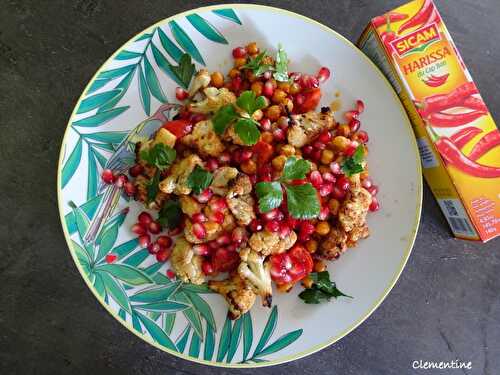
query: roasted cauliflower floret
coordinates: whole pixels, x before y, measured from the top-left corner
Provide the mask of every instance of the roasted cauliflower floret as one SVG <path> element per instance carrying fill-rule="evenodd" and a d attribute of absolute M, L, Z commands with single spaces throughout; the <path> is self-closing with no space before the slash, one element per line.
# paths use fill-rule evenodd
<path fill-rule="evenodd" d="M 189 97 L 193 97 L 196 93 L 202 89 L 206 88 L 210 83 L 210 75 L 207 69 L 200 69 L 196 74 L 190 87 L 188 92 L 189 96 Z"/>
<path fill-rule="evenodd" d="M 239 195 L 243 195 L 250 194 L 252 190 L 252 184 L 250 179 L 248 175 L 243 174 L 239 174 L 237 178 L 230 181 L 229 186 L 230 188 L 227 195 L 229 199 L 230 198 Z"/>
<path fill-rule="evenodd" d="M 326 239 L 322 240 L 320 246 L 318 250 L 318 255 L 322 258 L 329 260 L 337 259 L 341 254 L 347 250 L 347 246 L 346 242 L 348 237 L 346 232 L 342 229 L 336 227 L 332 227 Z"/>
<path fill-rule="evenodd" d="M 196 244 L 204 243 L 215 239 L 218 235 L 222 229 L 221 225 L 217 223 L 212 221 L 208 221 L 202 224 L 206 233 L 205 237 L 201 239 L 196 236 L 193 232 L 193 224 L 190 219 L 186 219 L 184 229 L 184 235 L 187 240 L 191 243 Z"/>
<path fill-rule="evenodd" d="M 203 91 L 206 96 L 204 100 L 197 102 L 189 104 L 188 108 L 189 112 L 205 114 L 216 112 L 224 105 L 231 104 L 236 102 L 236 97 L 234 93 L 225 88 L 218 89 L 213 87 L 206 87 Z"/>
<path fill-rule="evenodd" d="M 160 190 L 165 193 L 174 193 L 178 195 L 186 195 L 191 193 L 191 188 L 187 186 L 187 181 L 189 176 L 194 169 L 196 165 L 203 166 L 203 163 L 201 159 L 198 155 L 192 154 L 177 162 L 172 166 L 168 177 L 161 181 L 159 185 Z"/>
<path fill-rule="evenodd" d="M 229 126 L 226 130 L 223 135 L 223 139 L 228 142 L 232 142 L 234 144 L 238 145 L 245 146 L 245 143 L 243 141 L 235 131 L 233 126 Z"/>
<path fill-rule="evenodd" d="M 201 285 L 205 280 L 205 278 L 201 268 L 202 262 L 202 257 L 193 253 L 192 245 L 183 238 L 177 238 L 171 256 L 171 265 L 178 278 L 185 282 Z"/>
<path fill-rule="evenodd" d="M 240 257 L 242 261 L 238 268 L 238 274 L 251 285 L 255 293 L 261 297 L 263 306 L 270 307 L 272 302 L 272 288 L 270 270 L 270 263 L 265 261 L 265 256 L 260 255 L 248 248 L 246 248 L 240 251 Z"/>
<path fill-rule="evenodd" d="M 236 168 L 224 166 L 225 167 L 221 167 L 214 171 L 213 176 L 213 180 L 211 184 L 211 188 L 214 193 L 223 196 L 227 194 L 229 182 L 238 176 L 238 171 Z"/>
<path fill-rule="evenodd" d="M 349 232 L 356 228 L 364 225 L 370 204 L 372 199 L 370 193 L 365 189 L 360 186 L 354 185 L 356 186 L 351 187 L 351 192 L 349 197 L 344 202 L 339 211 L 338 217 L 341 227 L 347 232 Z"/>
<path fill-rule="evenodd" d="M 346 244 L 347 244 L 347 247 L 352 247 L 356 246 L 357 241 L 361 239 L 367 238 L 370 234 L 368 226 L 365 223 L 364 225 L 357 227 L 356 227 L 351 231 L 347 233 L 348 237 Z"/>
<path fill-rule="evenodd" d="M 216 157 L 220 155 L 224 151 L 225 147 L 218 136 L 214 131 L 212 121 L 208 120 L 204 120 L 206 121 L 201 121 L 196 124 L 192 132 L 182 138 L 182 143 L 197 149 L 201 155 L 206 155 Z"/>
<path fill-rule="evenodd" d="M 331 112 L 321 113 L 311 111 L 304 114 L 296 115 L 292 116 L 293 122 L 287 133 L 288 142 L 293 146 L 299 148 L 311 142 L 322 132 L 333 127 L 335 123 L 333 116 Z"/>
<path fill-rule="evenodd" d="M 197 201 L 195 199 L 188 195 L 181 195 L 180 197 L 179 195 L 179 200 L 182 212 L 191 217 L 195 214 L 201 212 L 202 208 L 202 205 Z"/>
<path fill-rule="evenodd" d="M 249 246 L 255 251 L 265 256 L 281 253 L 287 250 L 293 246 L 297 239 L 297 234 L 293 231 L 286 237 L 282 239 L 277 233 L 270 232 L 270 231 L 265 230 L 259 232 L 253 233 L 249 240 Z"/>
<path fill-rule="evenodd" d="M 240 196 L 236 196 L 232 198 L 227 198 L 226 201 L 230 210 L 236 219 L 239 225 L 248 225 L 252 220 L 256 218 L 256 215 L 253 208 L 255 203 L 253 197 L 249 194 Z"/>
<path fill-rule="evenodd" d="M 231 278 L 223 281 L 210 280 L 208 283 L 209 288 L 223 296 L 226 300 L 229 306 L 229 310 L 228 314 L 230 319 L 237 319 L 250 310 L 255 301 L 256 295 L 253 291 L 251 286 L 246 283 L 236 272 Z"/>

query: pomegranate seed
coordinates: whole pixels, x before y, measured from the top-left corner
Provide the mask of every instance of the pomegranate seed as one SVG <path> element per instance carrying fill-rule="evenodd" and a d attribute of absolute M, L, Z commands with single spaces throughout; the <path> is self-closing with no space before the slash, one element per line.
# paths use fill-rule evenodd
<path fill-rule="evenodd" d="M 266 221 L 265 227 L 267 231 L 272 232 L 278 232 L 280 228 L 280 223 L 274 220 L 272 220 L 267 222 Z"/>
<path fill-rule="evenodd" d="M 315 88 L 319 86 L 319 83 L 318 78 L 314 77 L 316 76 L 308 75 L 304 74 L 299 80 L 299 82 L 304 89 L 308 89 Z"/>
<path fill-rule="evenodd" d="M 172 251 L 173 250 L 161 247 L 160 246 L 160 250 L 156 253 L 156 258 L 157 262 L 159 262 L 163 263 L 167 261 L 170 258 Z"/>
<path fill-rule="evenodd" d="M 355 146 L 352 144 L 348 145 L 344 151 L 344 154 L 349 157 L 353 155 L 356 151 L 356 146 Z"/>
<path fill-rule="evenodd" d="M 271 121 L 267 118 L 263 118 L 260 122 L 260 127 L 265 131 L 270 131 L 271 129 Z"/>
<path fill-rule="evenodd" d="M 176 87 L 175 91 L 175 95 L 177 100 L 182 101 L 188 98 L 189 95 L 187 91 L 180 87 Z"/>
<path fill-rule="evenodd" d="M 216 240 L 216 242 L 220 245 L 228 245 L 230 242 L 231 244 L 231 236 L 227 233 L 222 233 Z"/>
<path fill-rule="evenodd" d="M 318 219 L 323 221 L 328 219 L 329 215 L 330 215 L 330 211 L 328 206 L 323 206 L 320 210 L 320 214 L 318 215 Z"/>
<path fill-rule="evenodd" d="M 208 188 L 198 195 L 193 195 L 194 198 L 200 203 L 205 203 L 209 201 L 213 195 L 213 192 Z"/>
<path fill-rule="evenodd" d="M 136 177 L 141 174 L 144 170 L 144 167 L 140 164 L 136 164 L 130 168 L 129 171 L 130 176 L 135 177 Z"/>
<path fill-rule="evenodd" d="M 206 230 L 202 223 L 194 223 L 192 226 L 192 231 L 194 236 L 198 239 L 204 239 L 206 236 Z"/>
<path fill-rule="evenodd" d="M 158 234 L 160 233 L 162 228 L 161 227 L 159 223 L 155 221 L 153 221 L 149 224 L 148 228 L 149 232 L 153 234 Z"/>
<path fill-rule="evenodd" d="M 336 186 L 333 189 L 332 193 L 332 197 L 338 200 L 342 200 L 344 199 L 346 195 L 346 191 L 341 189 Z"/>
<path fill-rule="evenodd" d="M 271 182 L 272 180 L 272 178 L 270 174 L 268 175 L 260 176 L 260 180 L 258 181 L 265 182 Z"/>
<path fill-rule="evenodd" d="M 266 212 L 261 215 L 264 220 L 267 221 L 273 220 L 277 218 L 279 210 L 276 208 L 275 208 L 271 210 L 267 212 Z"/>
<path fill-rule="evenodd" d="M 364 144 L 368 142 L 369 138 L 368 133 L 365 131 L 362 130 L 357 132 L 357 138 L 360 142 Z"/>
<path fill-rule="evenodd" d="M 225 164 L 229 163 L 231 159 L 231 155 L 227 152 L 223 152 L 219 157 L 219 161 L 221 164 Z"/>
<path fill-rule="evenodd" d="M 298 72 L 290 72 L 289 74 L 289 78 L 293 80 L 293 81 L 297 81 L 301 79 L 302 74 Z"/>
<path fill-rule="evenodd" d="M 289 236 L 291 232 L 291 230 L 290 226 L 286 223 L 282 223 L 279 227 L 279 237 L 283 239 Z"/>
<path fill-rule="evenodd" d="M 260 166 L 257 171 L 258 175 L 267 175 L 271 174 L 273 170 L 270 164 L 264 164 Z"/>
<path fill-rule="evenodd" d="M 297 106 L 298 106 L 302 105 L 305 101 L 305 97 L 304 95 L 299 93 L 300 94 L 295 95 L 295 99 L 294 101 Z"/>
<path fill-rule="evenodd" d="M 323 183 L 323 179 L 320 172 L 316 170 L 317 171 L 312 171 L 309 176 L 309 179 L 311 183 L 315 188 L 319 188 Z"/>
<path fill-rule="evenodd" d="M 237 76 L 232 79 L 231 84 L 233 91 L 240 91 L 242 84 L 242 78 L 239 76 Z"/>
<path fill-rule="evenodd" d="M 276 128 L 273 132 L 273 138 L 276 142 L 280 142 L 285 140 L 285 132 L 284 130 L 280 128 Z"/>
<path fill-rule="evenodd" d="M 140 236 L 147 234 L 147 230 L 141 225 L 136 223 L 131 228 L 132 232 Z"/>
<path fill-rule="evenodd" d="M 368 177 L 362 180 L 362 187 L 366 189 L 369 189 L 373 184 L 371 178 Z"/>
<path fill-rule="evenodd" d="M 147 234 L 146 234 L 138 237 L 138 241 L 141 248 L 145 248 L 146 247 L 151 243 L 151 239 L 149 235 Z"/>
<path fill-rule="evenodd" d="M 311 157 L 313 161 L 319 161 L 321 158 L 321 151 L 323 150 L 318 149 L 316 150 L 312 153 Z"/>
<path fill-rule="evenodd" d="M 311 155 L 313 151 L 313 147 L 310 145 L 306 145 L 308 146 L 303 147 L 302 152 L 305 157 L 307 157 Z"/>
<path fill-rule="evenodd" d="M 124 191 L 128 196 L 132 196 L 135 195 L 136 191 L 136 189 L 135 185 L 131 182 L 129 181 L 130 182 L 126 182 L 124 186 Z"/>
<path fill-rule="evenodd" d="M 283 116 L 279 118 L 277 122 L 278 127 L 279 127 L 284 130 L 286 130 L 288 128 L 289 124 L 289 118 L 284 116 Z"/>
<path fill-rule="evenodd" d="M 330 76 L 330 70 L 326 67 L 321 67 L 319 71 L 318 70 L 317 79 L 320 81 L 318 82 L 323 82 L 327 80 Z"/>
<path fill-rule="evenodd" d="M 252 157 L 253 153 L 251 150 L 247 149 L 241 152 L 241 161 L 243 162 L 247 161 Z"/>
<path fill-rule="evenodd" d="M 253 232 L 257 232 L 262 230 L 263 228 L 262 224 L 259 219 L 254 219 L 250 222 L 249 226 L 251 231 Z"/>
<path fill-rule="evenodd" d="M 156 241 L 159 245 L 165 248 L 169 248 L 172 244 L 172 240 L 170 237 L 162 235 L 163 236 L 159 236 Z"/>
<path fill-rule="evenodd" d="M 211 275 L 215 273 L 215 270 L 211 262 L 207 260 L 204 260 L 202 264 L 202 272 L 206 275 Z"/>
<path fill-rule="evenodd" d="M 146 227 L 150 224 L 153 220 L 152 216 L 147 212 L 143 211 L 138 216 L 138 222 Z"/>
<path fill-rule="evenodd" d="M 323 197 L 327 196 L 332 193 L 334 185 L 332 184 L 334 183 L 326 183 L 322 185 L 321 186 L 319 190 L 320 196 Z"/>
<path fill-rule="evenodd" d="M 110 253 L 112 254 L 107 254 L 105 259 L 108 264 L 114 263 L 117 259 L 118 258 L 116 254 L 114 254 Z"/>
<path fill-rule="evenodd" d="M 326 145 L 323 143 L 319 141 L 315 141 L 317 142 L 314 142 L 313 147 L 316 149 L 322 150 L 326 148 Z"/>
<path fill-rule="evenodd" d="M 345 191 L 349 190 L 350 186 L 350 182 L 348 178 L 346 176 L 342 176 L 338 178 L 336 182 L 336 186 L 340 189 Z"/>
<path fill-rule="evenodd" d="M 175 272 L 173 270 L 169 269 L 166 272 L 166 276 L 170 279 L 174 279 L 175 277 Z"/>
<path fill-rule="evenodd" d="M 227 203 L 224 198 L 214 198 L 216 199 L 211 199 L 209 203 L 208 204 L 212 211 L 217 212 L 221 212 L 228 208 Z"/>
<path fill-rule="evenodd" d="M 349 122 L 353 119 L 358 119 L 359 115 L 359 112 L 355 110 L 351 110 L 344 113 L 344 116 L 347 121 L 348 122 Z"/>
<path fill-rule="evenodd" d="M 268 80 L 272 77 L 272 73 L 271 71 L 267 71 L 263 74 L 263 78 L 266 80 Z"/>
<path fill-rule="evenodd" d="M 199 244 L 193 246 L 193 251 L 196 255 L 200 255 L 204 256 L 209 254 L 210 250 L 208 245 L 206 244 Z"/>
<path fill-rule="evenodd" d="M 192 215 L 191 220 L 195 223 L 203 223 L 207 221 L 207 218 L 203 213 L 199 212 L 201 213 L 196 213 Z"/>
<path fill-rule="evenodd" d="M 113 184 L 115 181 L 115 177 L 111 169 L 104 169 L 101 174 L 101 177 L 104 183 L 105 182 L 107 184 Z"/>
<path fill-rule="evenodd" d="M 235 165 L 241 164 L 242 160 L 241 159 L 241 150 L 237 149 L 239 150 L 234 151 L 232 155 L 232 160 L 231 160 Z"/>
<path fill-rule="evenodd" d="M 122 174 L 121 174 L 117 176 L 115 180 L 115 184 L 118 188 L 122 188 L 127 181 L 128 183 L 128 179 L 126 175 Z"/>
<path fill-rule="evenodd" d="M 299 224 L 299 220 L 295 218 L 291 217 L 288 217 L 287 219 L 287 223 L 290 228 L 295 229 Z"/>
<path fill-rule="evenodd" d="M 211 221 L 213 221 L 219 224 L 223 224 L 224 220 L 225 220 L 225 216 L 223 212 L 219 211 L 215 212 L 213 212 L 210 216 Z"/>
<path fill-rule="evenodd" d="M 246 57 L 247 53 L 247 50 L 243 47 L 237 47 L 232 50 L 232 56 L 235 58 L 242 58 Z"/>
<path fill-rule="evenodd" d="M 321 133 L 319 137 L 318 136 L 318 141 L 323 143 L 325 144 L 331 141 L 332 137 L 331 133 L 327 131 L 326 131 L 322 133 Z"/>
<path fill-rule="evenodd" d="M 207 170 L 211 172 L 215 171 L 218 168 L 219 164 L 216 158 L 211 158 L 207 160 L 206 165 Z"/>
<path fill-rule="evenodd" d="M 232 243 L 226 246 L 226 250 L 230 251 L 234 251 L 233 252 L 237 250 L 239 246 L 236 244 L 234 243 Z"/>
<path fill-rule="evenodd" d="M 148 244 L 147 249 L 150 254 L 155 254 L 159 252 L 161 248 L 161 246 L 157 243 L 156 242 Z"/>
<path fill-rule="evenodd" d="M 304 221 L 300 226 L 299 233 L 298 237 L 300 241 L 307 241 L 310 237 L 310 236 L 315 230 L 315 226 L 311 223 L 307 221 Z"/>
<path fill-rule="evenodd" d="M 369 207 L 369 211 L 374 212 L 379 210 L 380 209 L 380 205 L 377 198 L 376 197 L 372 197 L 372 201 Z"/>
<path fill-rule="evenodd" d="M 354 118 L 348 123 L 349 127 L 352 132 L 357 132 L 359 129 L 361 124 L 359 120 Z"/>
<path fill-rule="evenodd" d="M 241 244 L 247 238 L 247 234 L 245 228 L 241 227 L 237 227 L 232 231 L 231 238 L 234 243 Z"/>
<path fill-rule="evenodd" d="M 193 114 L 190 118 L 191 123 L 193 124 L 197 124 L 198 122 L 206 120 L 206 116 L 203 114 Z M 190 123 L 188 126 L 188 129 L 186 129 L 186 133 L 190 133 L 192 128 L 192 126 Z"/>
<path fill-rule="evenodd" d="M 180 234 L 183 229 L 182 226 L 178 226 L 178 227 L 171 229 L 168 230 L 169 237 L 170 236 L 175 236 L 179 234 Z"/>
<path fill-rule="evenodd" d="M 249 177 L 252 185 L 255 185 L 257 182 L 257 175 L 253 174 L 254 175 L 250 175 Z"/>
<path fill-rule="evenodd" d="M 331 162 L 329 166 L 333 174 L 337 175 L 341 173 L 341 167 L 339 163 L 337 162 Z"/>
<path fill-rule="evenodd" d="M 274 92 L 274 88 L 272 82 L 268 80 L 265 83 L 262 90 L 262 95 L 266 96 L 267 97 L 272 97 L 272 96 Z"/>
<path fill-rule="evenodd" d="M 324 172 L 322 175 L 323 180 L 327 182 L 335 182 L 336 180 L 335 176 L 332 173 L 328 172 Z"/>
<path fill-rule="evenodd" d="M 378 192 L 378 190 L 379 190 L 377 185 L 373 185 L 368 188 L 365 189 L 368 190 L 372 196 L 376 196 Z"/>
<path fill-rule="evenodd" d="M 206 244 L 208 245 L 210 249 L 214 250 L 219 248 L 219 246 L 215 240 L 211 241 L 210 241 Z"/>
<path fill-rule="evenodd" d="M 285 215 L 282 211 L 278 211 L 276 218 L 277 221 L 280 221 L 284 219 Z M 285 205 L 287 204 L 285 203 L 287 202 L 283 201 L 282 206 Z"/>
<path fill-rule="evenodd" d="M 364 112 L 365 106 L 364 102 L 361 100 L 357 100 L 356 103 L 357 112 L 360 114 Z"/>

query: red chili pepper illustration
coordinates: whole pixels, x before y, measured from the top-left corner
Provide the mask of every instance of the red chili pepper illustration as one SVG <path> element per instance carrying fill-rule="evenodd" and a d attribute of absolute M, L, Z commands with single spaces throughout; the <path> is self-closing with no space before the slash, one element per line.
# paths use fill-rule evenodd
<path fill-rule="evenodd" d="M 424 0 L 422 6 L 418 12 L 411 18 L 402 25 L 401 26 L 398 31 L 398 34 L 400 34 L 404 31 L 410 28 L 421 25 L 427 22 L 432 14 L 434 8 L 433 4 L 431 0 Z"/>
<path fill-rule="evenodd" d="M 427 118 L 428 122 L 435 127 L 454 127 L 464 125 L 469 123 L 488 113 L 487 111 L 473 111 L 471 112 L 455 114 L 451 114 L 439 112 L 431 113 Z"/>
<path fill-rule="evenodd" d="M 500 168 L 496 167 L 487 166 L 477 163 L 465 156 L 449 138 L 445 137 L 441 137 L 435 143 L 436 147 L 446 162 L 465 173 L 476 177 L 487 178 L 496 178 L 500 177 Z"/>
<path fill-rule="evenodd" d="M 467 82 L 447 94 L 439 94 L 430 96 L 425 98 L 421 104 L 421 108 L 420 112 L 423 117 L 425 117 L 433 112 L 437 112 L 451 108 L 459 106 L 470 96 L 479 92 L 477 88 L 473 82 Z"/>
<path fill-rule="evenodd" d="M 473 148 L 469 156 L 470 160 L 476 160 L 495 147 L 500 145 L 500 132 L 497 128 L 483 136 Z"/>
<path fill-rule="evenodd" d="M 428 86 L 431 87 L 438 87 L 444 84 L 447 80 L 449 76 L 449 73 L 448 73 L 441 76 L 436 76 L 432 75 L 427 79 L 422 81 Z"/>
<path fill-rule="evenodd" d="M 471 109 L 484 111 L 488 111 L 488 110 L 485 104 L 481 98 L 479 98 L 471 96 L 471 97 L 466 98 L 461 104 L 461 106 Z"/>
<path fill-rule="evenodd" d="M 460 149 L 466 145 L 469 141 L 477 135 L 481 133 L 483 131 L 479 128 L 475 127 L 467 127 L 458 131 L 451 136 L 450 135 L 450 140 Z"/>
<path fill-rule="evenodd" d="M 429 25 L 435 22 L 437 24 L 441 23 L 441 19 L 438 12 L 436 8 L 434 7 L 429 18 L 425 24 L 425 25 Z"/>
<path fill-rule="evenodd" d="M 388 17 L 390 22 L 395 22 L 403 20 L 409 17 L 407 16 L 409 15 L 405 14 L 396 12 L 390 12 L 385 15 L 378 16 L 374 18 L 373 17 L 372 24 L 375 28 L 377 28 L 384 25 L 387 21 L 387 17 Z"/>

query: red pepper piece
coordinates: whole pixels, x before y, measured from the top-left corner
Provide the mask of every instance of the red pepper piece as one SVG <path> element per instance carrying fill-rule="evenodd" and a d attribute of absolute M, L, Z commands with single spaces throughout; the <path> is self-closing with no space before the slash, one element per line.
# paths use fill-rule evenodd
<path fill-rule="evenodd" d="M 434 8 L 433 4 L 431 0 L 425 0 L 422 5 L 419 11 L 411 18 L 400 27 L 397 34 L 401 34 L 404 31 L 413 27 L 421 25 L 427 22 L 431 15 Z"/>
<path fill-rule="evenodd" d="M 183 137 L 191 132 L 193 127 L 190 121 L 186 119 L 177 119 L 179 120 L 175 120 L 169 121 L 163 124 L 162 127 L 169 131 L 177 137 L 178 139 Z"/>
<path fill-rule="evenodd" d="M 257 161 L 258 165 L 261 165 L 267 163 L 271 158 L 274 152 L 273 146 L 270 144 L 263 141 L 259 141 L 253 146 L 252 150 L 253 154 L 257 156 Z"/>
<path fill-rule="evenodd" d="M 479 128 L 475 127 L 467 127 L 462 129 L 450 136 L 450 140 L 460 149 L 466 145 L 469 141 L 477 135 L 481 133 L 483 131 Z"/>
<path fill-rule="evenodd" d="M 500 167 L 495 167 L 487 166 L 477 163 L 465 156 L 449 138 L 445 137 L 441 137 L 435 143 L 436 147 L 445 161 L 461 171 L 472 176 L 483 178 L 496 178 L 500 177 Z"/>
<path fill-rule="evenodd" d="M 483 111 L 474 111 L 470 112 L 457 114 L 451 114 L 439 112 L 435 113 L 431 113 L 427 118 L 428 122 L 435 127 L 452 127 L 461 126 L 469 123 L 488 113 L 489 112 Z"/>
<path fill-rule="evenodd" d="M 470 159 L 475 161 L 495 147 L 500 145 L 500 131 L 497 129 L 495 129 L 483 136 L 473 148 L 469 156 Z"/>
<path fill-rule="evenodd" d="M 313 89 L 308 89 L 302 92 L 304 96 L 304 101 L 302 104 L 298 105 L 294 109 L 294 113 L 305 113 L 315 109 L 318 105 L 320 101 L 322 93 L 320 88 L 311 88 Z"/>
<path fill-rule="evenodd" d="M 378 16 L 374 18 L 373 17 L 372 24 L 375 28 L 377 28 L 386 24 L 388 18 L 390 22 L 396 22 L 401 21 L 408 18 L 408 14 L 406 14 L 395 12 L 390 12 L 385 15 Z"/>

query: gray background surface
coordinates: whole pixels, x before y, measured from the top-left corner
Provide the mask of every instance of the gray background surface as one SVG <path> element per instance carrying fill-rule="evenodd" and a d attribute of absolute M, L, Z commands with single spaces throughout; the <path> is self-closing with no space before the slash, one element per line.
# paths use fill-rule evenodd
<path fill-rule="evenodd" d="M 0 373 L 39 374 L 155 374 L 232 373 L 249 374 L 256 370 L 230 370 L 204 367 L 172 356 L 155 349 L 127 331 L 101 307 L 84 284 L 68 252 L 60 226 L 56 198 L 56 167 L 62 136 L 72 109 L 86 83 L 105 59 L 130 37 L 156 21 L 181 11 L 211 3 L 207 1 L 106 1 L 102 0 L 50 1 L 0 0 L 0 170 L 4 172 L 0 184 Z M 472 370 L 417 371 L 423 374 L 500 374 L 500 239 L 486 245 L 454 240 L 429 190 L 425 188 L 422 220 L 413 253 L 401 278 L 381 307 L 355 331 L 334 345 L 305 359 L 257 371 L 263 374 L 412 374 L 412 360 L 448 361 L 455 359 L 472 362 Z M 435 0 L 494 117 L 500 122 L 500 71 L 499 67 L 500 2 L 496 0 Z M 311 1 L 259 1 L 303 14 L 330 26 L 354 42 L 370 18 L 403 3 L 399 1 Z"/>

